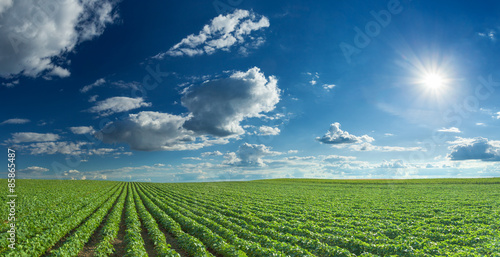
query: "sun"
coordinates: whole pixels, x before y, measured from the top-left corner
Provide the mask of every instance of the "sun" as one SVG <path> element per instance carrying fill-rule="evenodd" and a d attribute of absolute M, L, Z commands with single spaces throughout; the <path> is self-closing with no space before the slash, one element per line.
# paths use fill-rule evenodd
<path fill-rule="evenodd" d="M 448 90 L 448 86 L 447 86 L 449 81 L 445 74 L 441 72 L 422 72 L 417 82 L 424 90 L 430 93 L 437 94 L 441 94 Z"/>
<path fill-rule="evenodd" d="M 429 73 L 431 74 L 426 74 L 423 79 L 422 84 L 425 86 L 429 89 L 433 90 L 437 90 L 441 89 L 444 85 L 445 84 L 445 80 L 441 75 L 433 73 Z"/>

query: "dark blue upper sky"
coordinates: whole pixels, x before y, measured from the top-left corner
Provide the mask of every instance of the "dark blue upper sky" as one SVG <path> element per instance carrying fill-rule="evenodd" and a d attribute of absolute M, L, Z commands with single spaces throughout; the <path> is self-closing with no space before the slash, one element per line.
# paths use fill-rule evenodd
<path fill-rule="evenodd" d="M 144 181 L 200 181 L 286 177 L 356 178 L 488 177 L 500 175 L 500 79 L 499 4 L 495 1 L 317 1 L 276 1 L 222 0 L 198 2 L 146 1 L 96 1 L 84 3 L 74 0 L 58 0 L 42 2 L 23 0 L 13 2 L 0 0 L 0 86 L 3 111 L 0 119 L 1 141 L 4 146 L 16 149 L 19 178 L 102 179 Z"/>

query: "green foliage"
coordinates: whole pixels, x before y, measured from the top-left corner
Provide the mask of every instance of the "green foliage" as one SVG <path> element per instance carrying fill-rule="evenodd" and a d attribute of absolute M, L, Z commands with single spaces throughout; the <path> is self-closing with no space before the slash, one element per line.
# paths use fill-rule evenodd
<path fill-rule="evenodd" d="M 170 245 L 167 245 L 165 236 L 160 230 L 156 221 L 146 209 L 139 196 L 136 192 L 135 187 L 133 189 L 134 200 L 142 222 L 146 228 L 150 237 L 153 241 L 155 245 L 156 256 L 173 257 L 181 257 L 178 253 L 171 249 L 170 250 Z"/>
<path fill-rule="evenodd" d="M 97 245 L 94 251 L 94 255 L 99 257 L 103 257 L 111 255 L 115 251 L 114 247 L 111 242 L 117 237 L 123 209 L 127 193 L 127 187 L 124 187 L 119 199 L 108 216 L 106 221 L 100 233 L 102 238 L 100 242 Z"/>
<path fill-rule="evenodd" d="M 109 256 L 115 252 L 113 242 L 117 239 L 121 221 L 124 225 L 125 256 L 147 256 L 144 240 L 147 236 L 154 244 L 155 256 L 180 256 L 168 243 L 163 230 L 170 234 L 180 248 L 191 256 L 222 256 L 226 257 L 263 256 L 500 256 L 500 178 L 490 179 L 377 180 L 331 180 L 285 179 L 238 182 L 166 184 L 90 181 L 55 181 L 19 180 L 18 187 L 19 200 L 16 211 L 17 240 L 16 250 L 7 247 L 7 225 L 0 226 L 0 256 L 76 256 L 94 234 L 98 236 L 93 256 Z"/>
<path fill-rule="evenodd" d="M 131 188 L 131 184 L 128 184 L 128 193 L 126 201 L 125 212 L 125 225 L 126 223 L 125 238 L 126 245 L 125 252 L 126 250 L 125 257 L 142 256 L 148 256 L 144 247 L 144 243 L 143 239 L 141 235 L 141 224 L 136 210 L 135 205 L 133 198 L 133 192 Z"/>

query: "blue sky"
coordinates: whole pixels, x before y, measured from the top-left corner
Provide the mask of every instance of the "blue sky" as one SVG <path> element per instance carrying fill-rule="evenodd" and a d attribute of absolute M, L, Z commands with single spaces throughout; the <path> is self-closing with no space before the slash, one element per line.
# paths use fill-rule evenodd
<path fill-rule="evenodd" d="M 353 178 L 491 177 L 500 175 L 500 79 L 499 4 L 494 1 L 461 1 L 445 2 L 408 0 L 368 1 L 278 1 L 220 0 L 203 2 L 129 1 L 95 1 L 57 0 L 44 2 L 0 0 L 0 94 L 3 110 L 0 120 L 1 144 L 17 150 L 18 178 L 95 179 L 162 182 L 237 180 L 284 177 Z"/>

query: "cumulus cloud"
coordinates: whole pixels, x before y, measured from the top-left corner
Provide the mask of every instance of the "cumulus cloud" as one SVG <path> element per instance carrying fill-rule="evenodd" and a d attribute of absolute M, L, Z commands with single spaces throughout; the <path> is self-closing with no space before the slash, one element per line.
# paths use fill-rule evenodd
<path fill-rule="evenodd" d="M 480 137 L 474 138 L 462 138 L 458 137 L 455 141 L 447 142 L 452 145 L 448 148 L 452 151 L 447 156 L 449 159 L 457 161 L 462 160 L 471 160 L 494 161 L 500 161 L 500 141 L 495 141 Z"/>
<path fill-rule="evenodd" d="M 73 175 L 77 175 L 75 174 L 81 173 L 77 170 L 68 170 L 70 171 L 66 171 L 62 174 L 64 174 L 64 176 Z"/>
<path fill-rule="evenodd" d="M 180 150 L 197 149 L 203 147 L 203 145 L 193 143 L 196 139 L 193 132 L 186 130 L 182 126 L 188 117 L 185 117 L 164 113 L 145 111 L 137 114 L 130 114 L 128 118 L 108 124 L 104 129 L 96 134 L 97 137 L 102 139 L 104 143 L 126 143 L 130 145 L 131 149 L 136 150 L 148 151 L 161 150 Z"/>
<path fill-rule="evenodd" d="M 34 77 L 42 75 L 47 79 L 54 76 L 65 77 L 70 75 L 69 69 L 60 66 L 65 61 L 63 56 L 67 53 L 73 51 L 77 44 L 91 39 L 102 34 L 106 26 L 114 22 L 117 16 L 113 9 L 117 1 L 97 0 L 81 1 L 75 0 L 44 1 L 24 0 L 2 0 L 0 6 L 0 50 L 0 77 L 9 78 L 19 75 Z"/>
<path fill-rule="evenodd" d="M 244 134 L 244 129 L 240 126 L 240 122 L 246 118 L 261 117 L 263 113 L 272 111 L 280 100 L 280 90 L 277 85 L 277 81 L 275 77 L 271 76 L 267 78 L 261 73 L 259 68 L 255 67 L 245 72 L 235 72 L 228 78 L 212 80 L 195 87 L 191 88 L 185 92 L 182 98 L 182 105 L 186 107 L 192 114 L 191 118 L 185 122 L 184 128 L 194 131 L 200 134 L 208 134 L 221 137 Z"/>
<path fill-rule="evenodd" d="M 262 167 L 266 166 L 262 158 L 266 156 L 270 156 L 282 154 L 279 152 L 271 151 L 270 147 L 260 144 L 253 144 L 243 143 L 239 148 L 236 153 L 232 152 L 228 153 L 225 157 L 226 159 L 224 163 L 225 164 L 240 166 L 255 166 Z"/>
<path fill-rule="evenodd" d="M 118 18 L 118 14 L 114 11 L 113 13 L 114 5 L 118 2 L 116 1 L 89 0 L 89 1 L 84 2 L 86 8 L 92 11 L 84 12 L 82 13 L 80 19 L 82 22 L 79 23 L 77 27 L 80 32 L 80 41 L 90 40 L 100 35 L 104 32 L 105 28 L 108 24 L 112 23 Z"/>
<path fill-rule="evenodd" d="M 497 114 L 496 119 L 500 119 L 500 112 L 498 112 L 497 111 L 496 116 Z"/>
<path fill-rule="evenodd" d="M 58 66 L 54 66 L 44 77 L 44 78 L 48 79 L 52 77 L 59 77 L 63 78 L 71 76 L 69 70 L 62 68 Z"/>
<path fill-rule="evenodd" d="M 101 116 L 108 116 L 119 112 L 123 112 L 143 107 L 149 107 L 153 105 L 150 103 L 144 102 L 144 98 L 117 97 L 113 97 L 102 101 L 97 102 L 95 106 L 94 106 L 87 110 L 92 113 L 97 113 Z"/>
<path fill-rule="evenodd" d="M 341 124 L 337 122 L 332 124 L 331 123 L 329 131 L 322 137 L 317 137 L 316 140 L 322 143 L 327 144 L 334 144 L 332 145 L 340 144 L 347 144 L 365 142 L 373 142 L 374 140 L 373 138 L 367 135 L 360 136 L 360 137 L 353 135 L 350 134 L 346 131 L 341 130 L 340 128 Z"/>
<path fill-rule="evenodd" d="M 0 3 L 0 13 L 1 15 L 3 11 L 11 7 L 13 3 L 13 0 L 1 0 Z"/>
<path fill-rule="evenodd" d="M 267 136 L 272 135 L 279 135 L 280 131 L 281 130 L 277 127 L 262 126 L 260 127 L 259 128 L 259 135 Z"/>
<path fill-rule="evenodd" d="M 92 126 L 79 126 L 77 127 L 70 127 L 71 132 L 75 134 L 93 134 L 95 131 Z"/>
<path fill-rule="evenodd" d="M 97 79 L 94 83 L 87 85 L 80 89 L 80 92 L 85 93 L 89 91 L 93 88 L 98 87 L 106 83 L 106 80 L 103 78 Z"/>
<path fill-rule="evenodd" d="M 277 80 L 272 76 L 267 78 L 256 67 L 244 72 L 235 72 L 227 78 L 208 81 L 196 86 L 191 86 L 182 93 L 181 103 L 190 112 L 185 116 L 156 112 L 141 112 L 137 114 L 131 114 L 123 120 L 112 122 L 94 136 L 102 139 L 106 143 L 127 143 L 135 150 L 151 151 L 162 150 L 192 150 L 216 144 L 228 144 L 228 138 L 235 137 L 245 132 L 240 124 L 245 118 L 260 117 L 265 117 L 262 113 L 273 111 L 280 98 L 280 90 L 277 86 Z M 98 110 L 106 110 L 109 108 L 102 108 Z M 95 106 L 100 106 L 100 102 Z"/>
<path fill-rule="evenodd" d="M 438 132 L 454 133 L 461 133 L 460 129 L 459 129 L 455 127 L 452 127 L 448 128 L 443 128 L 437 131 L 440 131 Z"/>
<path fill-rule="evenodd" d="M 59 135 L 51 133 L 44 133 L 24 132 L 19 132 L 17 133 L 13 133 L 11 139 L 7 140 L 7 142 L 12 143 L 19 143 L 38 142 L 43 142 L 56 141 L 60 139 Z"/>
<path fill-rule="evenodd" d="M 29 123 L 30 121 L 29 119 L 13 118 L 14 119 L 9 119 L 4 121 L 0 123 L 0 125 L 13 124 L 22 124 Z"/>
<path fill-rule="evenodd" d="M 222 14 L 211 20 L 210 24 L 205 25 L 201 31 L 196 35 L 192 34 L 188 36 L 172 47 L 166 52 L 158 54 L 154 57 L 160 59 L 166 56 L 184 56 L 182 55 L 192 56 L 206 54 L 210 55 L 214 53 L 218 50 L 229 51 L 234 46 L 240 46 L 240 53 L 247 53 L 248 48 L 255 48 L 262 44 L 264 40 L 263 37 L 251 36 L 251 34 L 264 28 L 269 27 L 269 21 L 267 17 L 259 15 L 247 10 L 235 10 L 232 14 L 222 15 Z"/>

